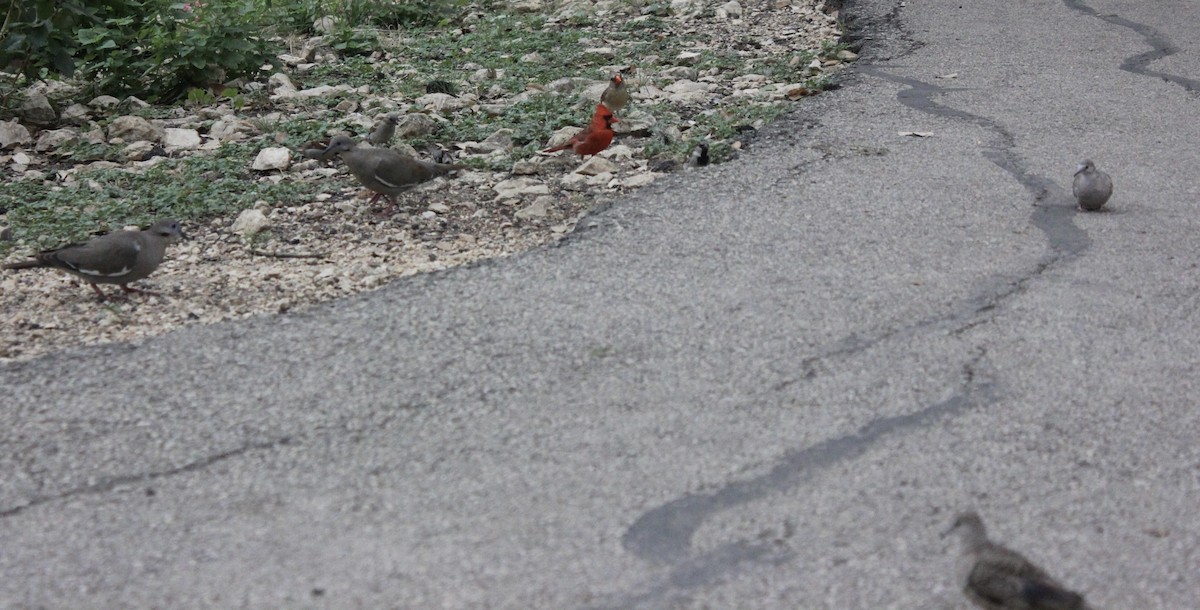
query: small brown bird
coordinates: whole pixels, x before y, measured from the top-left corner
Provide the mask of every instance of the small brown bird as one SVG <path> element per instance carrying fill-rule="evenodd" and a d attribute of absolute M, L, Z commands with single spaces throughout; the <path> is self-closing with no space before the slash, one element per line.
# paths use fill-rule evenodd
<path fill-rule="evenodd" d="M 614 113 L 619 112 L 623 109 L 630 100 L 631 96 L 629 88 L 622 73 L 616 73 L 611 78 L 608 86 L 602 93 L 601 98 L 601 102 Z"/>
<path fill-rule="evenodd" d="M 990 541 L 981 519 L 976 512 L 960 513 L 946 534 L 953 532 L 959 534 L 962 542 L 962 551 L 958 562 L 959 575 L 964 595 L 976 606 L 985 610 L 1090 610 L 1082 596 L 1065 588 L 1040 568 L 1018 553 Z"/>
<path fill-rule="evenodd" d="M 581 156 L 597 154 L 607 148 L 611 143 L 615 135 L 612 128 L 612 124 L 618 121 L 611 111 L 601 102 L 596 108 L 591 122 L 588 127 L 575 134 L 572 138 L 562 145 L 546 149 L 541 152 L 548 153 L 555 152 L 569 148 Z"/>
<path fill-rule="evenodd" d="M 1092 160 L 1086 159 L 1080 163 L 1074 176 L 1073 185 L 1073 193 L 1076 198 L 1080 210 L 1089 211 L 1099 211 L 1112 195 L 1113 185 L 1110 177 L 1104 172 L 1097 169 Z"/>
<path fill-rule="evenodd" d="M 367 141 L 374 145 L 386 145 L 394 136 L 398 121 L 398 115 L 392 113 L 386 115 L 378 121 L 375 124 L 367 137 Z"/>
<path fill-rule="evenodd" d="M 396 206 L 394 196 L 432 179 L 458 169 L 465 169 L 463 165 L 434 163 L 413 158 L 391 149 L 358 147 L 355 141 L 343 134 L 332 138 L 326 150 L 326 154 L 338 154 L 360 183 L 377 194 L 369 201 L 373 204 L 382 195 L 389 201 L 388 211 Z"/>
<path fill-rule="evenodd" d="M 4 269 L 56 268 L 64 270 L 86 281 L 104 302 L 108 297 L 96 284 L 118 284 L 124 293 L 156 294 L 152 292 L 130 288 L 128 284 L 145 278 L 155 271 L 164 258 L 166 246 L 186 237 L 177 221 L 171 220 L 160 220 L 147 229 L 138 231 L 116 231 L 82 242 L 38 253 L 33 259 L 4 265 Z"/>

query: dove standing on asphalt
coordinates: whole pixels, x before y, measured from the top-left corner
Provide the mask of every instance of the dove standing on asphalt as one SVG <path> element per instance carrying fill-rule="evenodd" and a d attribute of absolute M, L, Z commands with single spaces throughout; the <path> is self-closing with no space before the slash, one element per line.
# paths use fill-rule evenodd
<path fill-rule="evenodd" d="M 377 122 L 375 124 L 367 137 L 367 141 L 374 145 L 385 145 L 393 138 L 397 125 L 398 117 L 395 113 L 386 115 Z"/>
<path fill-rule="evenodd" d="M 543 150 L 544 153 L 551 153 L 569 148 L 580 156 L 594 155 L 606 149 L 611 143 L 615 135 L 612 128 L 612 124 L 618 122 L 611 110 L 602 103 L 597 105 L 590 125 L 576 134 L 572 138 L 562 145 Z"/>
<path fill-rule="evenodd" d="M 104 302 L 108 297 L 96 284 L 118 284 L 125 293 L 156 294 L 152 292 L 131 288 L 127 284 L 145 278 L 157 269 L 163 259 L 167 245 L 186 238 L 179 223 L 173 220 L 160 220 L 147 229 L 138 231 L 116 231 L 82 242 L 38 253 L 33 259 L 4 265 L 4 269 L 59 268 L 87 281 Z"/>
<path fill-rule="evenodd" d="M 616 73 L 611 78 L 608 86 L 602 93 L 601 98 L 601 102 L 614 113 L 619 112 L 624 108 L 629 101 L 631 96 L 628 85 L 621 73 Z"/>
<path fill-rule="evenodd" d="M 1112 192 L 1112 180 L 1106 173 L 1097 169 L 1093 161 L 1086 159 L 1080 163 L 1074 176 L 1073 187 L 1073 193 L 1077 200 L 1079 209 L 1089 211 L 1096 211 L 1101 209 L 1111 196 Z"/>
<path fill-rule="evenodd" d="M 973 512 L 959 514 L 948 532 L 958 533 L 962 542 L 962 551 L 958 561 L 959 577 L 964 595 L 976 606 L 985 610 L 1090 610 L 1082 596 L 1064 587 L 1023 556 L 989 540 L 981 518 Z"/>
<path fill-rule="evenodd" d="M 339 135 L 332 138 L 326 150 L 326 154 L 337 154 L 361 184 L 377 194 L 369 201 L 373 204 L 381 195 L 389 200 L 389 210 L 395 206 L 394 196 L 410 189 L 419 184 L 458 169 L 465 169 L 462 165 L 436 163 L 415 159 L 392 149 L 358 147 L 354 140 L 344 135 Z"/>

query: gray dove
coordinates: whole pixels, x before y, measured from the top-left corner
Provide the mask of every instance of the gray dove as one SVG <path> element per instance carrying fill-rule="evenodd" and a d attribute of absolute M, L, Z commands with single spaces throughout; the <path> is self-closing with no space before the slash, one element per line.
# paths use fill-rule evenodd
<path fill-rule="evenodd" d="M 394 196 L 412 188 L 417 185 L 457 169 L 464 169 L 463 165 L 444 164 L 418 160 L 391 149 L 359 147 L 349 136 L 339 135 L 332 138 L 326 152 L 332 154 L 338 154 L 354 176 L 365 186 L 377 194 L 369 202 L 374 203 L 381 195 L 389 200 L 389 210 L 395 206 Z"/>
<path fill-rule="evenodd" d="M 1078 167 L 1073 179 L 1073 193 L 1077 200 L 1079 209 L 1089 211 L 1098 211 L 1111 197 L 1113 188 L 1111 178 L 1104 172 L 1096 169 L 1094 162 L 1085 158 Z"/>
<path fill-rule="evenodd" d="M 171 220 L 160 220 L 147 229 L 138 231 L 116 231 L 82 242 L 38 253 L 33 259 L 4 265 L 4 269 L 55 268 L 62 269 L 86 281 L 104 302 L 108 297 L 96 284 L 118 284 L 124 293 L 156 294 L 152 292 L 130 288 L 128 284 L 145 278 L 157 269 L 164 257 L 166 246 L 186 237 L 177 221 Z"/>
<path fill-rule="evenodd" d="M 389 142 L 393 138 L 397 125 L 398 117 L 395 113 L 386 115 L 377 122 L 367 136 L 367 141 L 374 145 L 383 145 Z"/>
<path fill-rule="evenodd" d="M 953 532 L 959 534 L 963 544 L 958 567 L 964 595 L 976 606 L 985 610 L 1090 610 L 1082 596 L 1065 588 L 1040 568 L 1018 553 L 990 541 L 979 515 L 973 512 L 959 514 L 947 534 Z"/>

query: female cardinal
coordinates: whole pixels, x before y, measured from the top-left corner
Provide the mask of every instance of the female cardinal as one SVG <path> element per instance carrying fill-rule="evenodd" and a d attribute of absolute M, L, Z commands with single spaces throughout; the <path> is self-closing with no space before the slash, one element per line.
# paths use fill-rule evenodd
<path fill-rule="evenodd" d="M 546 153 L 555 152 L 569 148 L 581 156 L 593 155 L 607 148 L 612 142 L 614 135 L 612 128 L 612 123 L 619 122 L 608 107 L 601 103 L 597 106 L 590 125 L 572 137 L 569 141 L 562 145 L 541 151 Z"/>
<path fill-rule="evenodd" d="M 621 73 L 616 73 L 612 77 L 608 86 L 603 92 L 601 96 L 601 102 L 615 113 L 621 111 L 630 99 L 630 91 Z"/>

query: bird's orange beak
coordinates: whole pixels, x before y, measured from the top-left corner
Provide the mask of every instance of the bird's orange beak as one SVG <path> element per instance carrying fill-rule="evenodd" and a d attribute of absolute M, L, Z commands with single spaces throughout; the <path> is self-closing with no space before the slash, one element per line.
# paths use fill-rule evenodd
<path fill-rule="evenodd" d="M 613 75 L 612 80 L 615 84 L 619 85 L 623 83 L 623 78 L 618 72 L 618 74 Z"/>

